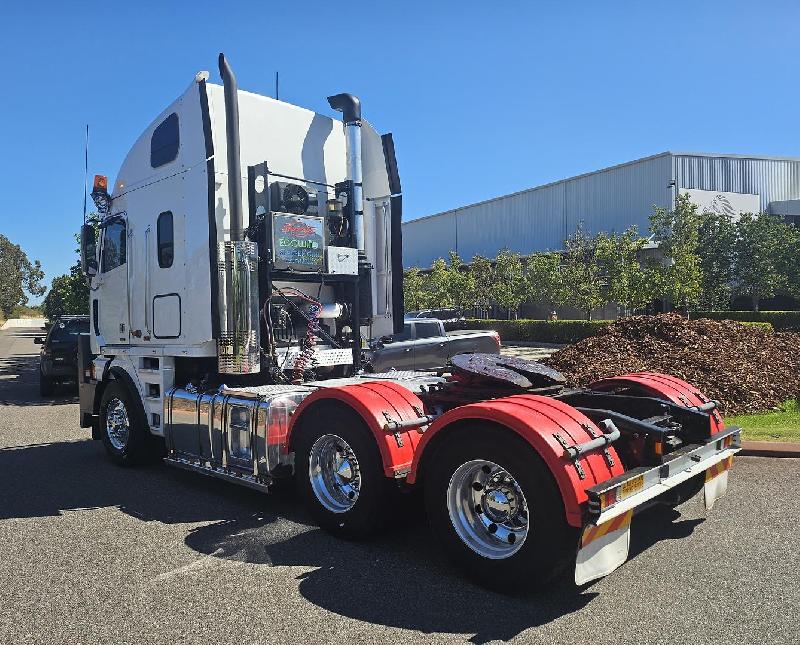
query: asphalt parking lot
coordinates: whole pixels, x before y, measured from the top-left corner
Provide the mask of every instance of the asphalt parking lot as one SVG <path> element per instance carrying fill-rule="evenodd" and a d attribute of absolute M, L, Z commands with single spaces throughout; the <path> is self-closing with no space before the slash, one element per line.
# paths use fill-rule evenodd
<path fill-rule="evenodd" d="M 37 395 L 35 330 L 19 329 L 0 332 L 0 643 L 139 643 L 428 642 L 481 643 L 507 641 L 538 643 L 800 643 L 800 540 L 798 536 L 800 459 L 737 458 L 727 495 L 707 517 L 697 498 L 673 510 L 655 509 L 634 518 L 630 561 L 609 577 L 577 592 L 564 584 L 542 593 L 513 598 L 487 592 L 458 578 L 432 543 L 423 516 L 398 508 L 399 526 L 387 534 L 365 543 L 343 543 L 313 527 L 291 493 L 271 497 L 165 466 L 124 470 L 106 460 L 101 443 L 91 441 L 77 423 L 77 402 L 69 391 L 47 400 Z"/>

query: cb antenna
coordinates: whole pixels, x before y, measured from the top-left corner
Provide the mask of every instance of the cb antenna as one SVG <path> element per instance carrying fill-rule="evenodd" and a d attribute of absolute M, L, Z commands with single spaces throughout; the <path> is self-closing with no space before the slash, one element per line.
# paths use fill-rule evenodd
<path fill-rule="evenodd" d="M 85 226 L 87 219 L 87 191 L 88 169 L 88 158 L 89 136 L 89 126 L 87 122 L 85 132 L 85 157 L 84 180 L 83 214 L 83 223 Z"/>
<path fill-rule="evenodd" d="M 279 101 L 279 73 L 280 72 L 276 71 L 275 76 L 275 99 Z"/>

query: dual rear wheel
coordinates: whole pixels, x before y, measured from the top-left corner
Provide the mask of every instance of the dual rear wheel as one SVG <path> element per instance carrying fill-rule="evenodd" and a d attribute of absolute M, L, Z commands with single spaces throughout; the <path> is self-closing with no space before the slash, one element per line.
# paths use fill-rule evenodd
<path fill-rule="evenodd" d="M 578 532 L 567 525 L 560 495 L 547 466 L 525 441 L 499 428 L 476 425 L 445 438 L 428 460 L 424 473 L 425 506 L 432 530 L 448 556 L 477 583 L 502 591 L 512 591 L 519 587 L 534 587 L 553 579 L 574 556 Z M 298 488 L 312 515 L 321 527 L 344 538 L 363 538 L 380 528 L 396 505 L 397 490 L 382 472 L 382 463 L 373 437 L 355 412 L 336 406 L 323 406 L 309 411 L 295 438 L 295 470 Z"/>

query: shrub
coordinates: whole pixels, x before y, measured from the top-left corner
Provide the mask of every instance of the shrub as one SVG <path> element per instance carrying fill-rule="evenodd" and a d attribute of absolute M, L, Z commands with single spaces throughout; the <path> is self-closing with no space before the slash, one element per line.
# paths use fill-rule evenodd
<path fill-rule="evenodd" d="M 711 312 L 699 311 L 692 313 L 692 318 L 706 318 L 714 320 L 730 320 L 742 322 L 763 322 L 770 323 L 776 331 L 800 331 L 800 311 L 766 311 L 762 312 L 740 311 L 715 311 Z"/>
<path fill-rule="evenodd" d="M 597 334 L 599 330 L 613 322 L 606 320 L 585 321 L 581 320 L 564 320 L 552 321 L 524 319 L 515 320 L 469 319 L 466 323 L 466 328 L 494 330 L 499 333 L 502 341 L 531 341 L 563 344 L 572 343 Z"/>

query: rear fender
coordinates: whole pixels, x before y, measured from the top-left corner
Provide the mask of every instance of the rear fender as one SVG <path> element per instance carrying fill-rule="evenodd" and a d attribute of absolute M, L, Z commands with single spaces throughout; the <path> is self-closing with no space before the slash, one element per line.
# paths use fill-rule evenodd
<path fill-rule="evenodd" d="M 608 391 L 623 388 L 631 388 L 641 392 L 645 395 L 666 400 L 684 407 L 691 407 L 707 403 L 710 399 L 705 396 L 695 387 L 676 377 L 659 373 L 649 372 L 639 372 L 599 380 L 589 385 L 590 389 L 598 391 Z M 725 424 L 719 412 L 715 410 L 710 416 L 711 428 L 711 435 L 725 429 Z"/>
<path fill-rule="evenodd" d="M 396 432 L 384 430 L 384 426 L 391 421 L 407 421 L 419 418 L 424 414 L 422 402 L 414 393 L 396 383 L 383 381 L 366 381 L 363 383 L 320 389 L 306 397 L 293 414 L 288 430 L 285 447 L 287 451 L 291 450 L 293 431 L 304 418 L 304 413 L 313 407 L 327 402 L 344 405 L 356 412 L 363 420 L 366 426 L 374 436 L 382 459 L 384 474 L 392 478 L 405 474 L 408 470 L 421 436 L 416 429 L 402 429 Z"/>
<path fill-rule="evenodd" d="M 608 463 L 602 451 L 595 451 L 580 458 L 578 463 L 583 474 L 582 479 L 574 462 L 564 456 L 564 449 L 554 435 L 559 434 L 569 446 L 592 440 L 591 430 L 597 437 L 602 432 L 590 419 L 566 403 L 551 398 L 535 395 L 520 395 L 466 405 L 449 411 L 434 421 L 424 434 L 415 455 L 406 481 L 413 484 L 418 480 L 422 471 L 423 456 L 430 456 L 426 447 L 434 450 L 439 441 L 459 441 L 470 426 L 463 421 L 482 421 L 505 427 L 522 437 L 542 458 L 554 477 L 563 500 L 567 522 L 574 527 L 583 527 L 583 506 L 587 501 L 586 489 L 623 473 L 623 467 L 612 445 L 608 449 L 612 464 Z"/>

